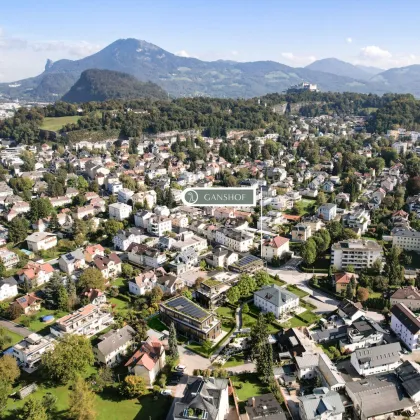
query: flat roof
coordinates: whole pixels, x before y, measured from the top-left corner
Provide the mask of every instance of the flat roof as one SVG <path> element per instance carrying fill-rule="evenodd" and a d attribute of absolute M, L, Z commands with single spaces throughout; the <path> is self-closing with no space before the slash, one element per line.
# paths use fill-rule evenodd
<path fill-rule="evenodd" d="M 183 296 L 179 296 L 162 303 L 162 305 L 170 308 L 176 311 L 195 319 L 200 320 L 204 319 L 210 315 L 210 313 L 206 311 L 202 308 L 194 303 L 190 300 Z"/>

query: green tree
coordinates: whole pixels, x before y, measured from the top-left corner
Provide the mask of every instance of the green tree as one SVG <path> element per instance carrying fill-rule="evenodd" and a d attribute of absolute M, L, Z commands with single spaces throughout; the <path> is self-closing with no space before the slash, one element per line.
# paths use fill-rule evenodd
<path fill-rule="evenodd" d="M 202 344 L 202 348 L 205 353 L 205 354 L 209 355 L 212 349 L 213 345 L 213 342 L 212 344 L 211 340 L 206 339 Z"/>
<path fill-rule="evenodd" d="M 68 311 L 69 309 L 69 297 L 66 288 L 62 284 L 58 291 L 57 306 L 58 309 L 62 311 Z"/>
<path fill-rule="evenodd" d="M 132 265 L 127 263 L 123 263 L 122 266 L 122 273 L 125 278 L 129 279 L 133 277 L 133 275 L 134 269 Z"/>
<path fill-rule="evenodd" d="M 387 276 L 389 280 L 389 285 L 400 286 L 404 281 L 404 267 L 400 264 L 399 260 L 401 252 L 401 249 L 395 246 L 393 246 L 390 250 L 386 256 L 386 263 L 384 269 L 384 271 Z"/>
<path fill-rule="evenodd" d="M 9 230 L 8 235 L 9 241 L 15 244 L 19 243 L 24 241 L 28 234 L 29 221 L 23 217 L 17 215 L 11 222 L 9 226 Z"/>
<path fill-rule="evenodd" d="M 173 322 L 171 322 L 169 333 L 168 342 L 169 352 L 174 359 L 178 359 L 179 355 L 178 350 L 177 335 L 175 326 Z"/>
<path fill-rule="evenodd" d="M 248 303 L 244 303 L 242 307 L 242 313 L 244 314 L 248 314 L 250 310 Z"/>
<path fill-rule="evenodd" d="M 50 352 L 43 353 L 41 361 L 43 371 L 46 377 L 55 382 L 65 384 L 73 380 L 80 374 L 84 374 L 87 370 L 94 362 L 94 357 L 90 340 L 82 336 L 74 335 L 64 335 L 57 343 L 54 349 Z"/>
<path fill-rule="evenodd" d="M 256 323 L 251 328 L 250 336 L 252 357 L 256 362 L 256 366 L 257 372 L 263 382 L 268 384 L 273 375 L 273 357 L 271 344 L 269 342 L 269 337 L 267 321 L 262 313 L 260 313 Z"/>
<path fill-rule="evenodd" d="M 152 305 L 153 304 L 160 303 L 163 297 L 163 292 L 161 288 L 159 286 L 155 286 L 152 290 L 150 297 L 150 301 Z"/>
<path fill-rule="evenodd" d="M 94 393 L 90 388 L 87 382 L 81 377 L 77 376 L 71 390 L 69 397 L 69 417 L 73 420 L 94 420 L 96 417 L 95 405 L 96 397 Z"/>
<path fill-rule="evenodd" d="M 348 283 L 346 289 L 346 298 L 350 300 L 353 300 L 354 294 L 354 290 L 351 284 L 352 283 Z"/>
<path fill-rule="evenodd" d="M 320 206 L 326 203 L 327 201 L 327 199 L 324 192 L 322 191 L 318 193 L 316 201 L 317 206 Z"/>
<path fill-rule="evenodd" d="M 317 255 L 317 250 L 316 243 L 313 238 L 310 238 L 302 245 L 301 250 L 301 255 L 304 261 L 307 265 L 311 265 L 315 262 Z"/>
<path fill-rule="evenodd" d="M 40 219 L 49 217 L 53 212 L 54 214 L 54 209 L 51 203 L 48 199 L 44 198 L 39 198 L 37 199 L 31 200 L 30 205 L 30 216 L 29 216 L 31 221 L 34 222 Z"/>
<path fill-rule="evenodd" d="M 80 193 L 84 193 L 88 191 L 89 185 L 88 181 L 82 176 L 79 176 L 77 179 L 77 189 L 78 189 Z"/>
<path fill-rule="evenodd" d="M 241 296 L 241 294 L 238 288 L 238 286 L 233 286 L 226 292 L 226 296 L 228 300 L 231 304 L 236 304 L 240 298 Z"/>
<path fill-rule="evenodd" d="M 263 270 L 259 270 L 259 271 L 255 273 L 254 277 L 257 287 L 260 288 L 265 285 L 269 285 L 272 280 L 271 277 L 267 272 Z"/>
<path fill-rule="evenodd" d="M 90 288 L 96 289 L 105 290 L 105 280 L 100 270 L 96 268 L 90 267 L 83 272 L 80 277 L 78 283 L 79 288 L 83 290 L 88 289 L 92 289 Z"/>
<path fill-rule="evenodd" d="M 105 222 L 104 227 L 104 231 L 107 236 L 112 239 L 117 233 L 120 230 L 124 229 L 124 227 L 123 223 L 116 220 L 110 219 Z"/>
<path fill-rule="evenodd" d="M 0 379 L 5 380 L 10 383 L 13 384 L 20 375 L 20 370 L 13 356 L 9 355 L 4 355 L 0 360 Z"/>
<path fill-rule="evenodd" d="M 37 399 L 34 397 L 30 397 L 25 403 L 19 415 L 19 419 L 24 420 L 48 420 L 48 416 L 47 411 L 41 399 Z"/>
<path fill-rule="evenodd" d="M 356 294 L 357 300 L 361 302 L 365 302 L 369 297 L 369 290 L 363 287 L 359 287 L 357 290 Z"/>
<path fill-rule="evenodd" d="M 0 378 L 0 416 L 5 410 L 8 402 L 9 396 L 12 392 L 13 386 L 12 388 L 12 384 L 3 378 Z"/>
<path fill-rule="evenodd" d="M 10 346 L 10 345 L 12 342 L 13 341 L 11 336 L 8 333 L 8 329 L 7 331 L 4 327 L 0 326 L 0 350 L 3 350 Z M 1 371 L 1 361 L 4 359 L 0 359 L 0 373 Z M 11 319 L 16 319 L 17 317 L 15 318 L 11 317 Z M 22 313 L 23 312 L 19 312 L 20 316 Z M 15 306 L 17 305 L 12 305 L 12 307 Z"/>
<path fill-rule="evenodd" d="M 129 375 L 125 377 L 121 387 L 121 391 L 123 395 L 127 396 L 129 398 L 138 398 L 144 395 L 147 391 L 147 389 L 145 381 L 142 377 L 133 375 Z"/>

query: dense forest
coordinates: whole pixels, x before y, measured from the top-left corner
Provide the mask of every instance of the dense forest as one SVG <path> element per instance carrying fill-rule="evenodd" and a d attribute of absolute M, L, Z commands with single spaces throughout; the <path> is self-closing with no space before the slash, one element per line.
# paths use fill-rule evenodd
<path fill-rule="evenodd" d="M 380 134 L 391 128 L 401 126 L 407 129 L 420 129 L 420 102 L 410 95 L 399 95 L 389 94 L 382 96 L 347 93 L 300 92 L 291 94 L 272 94 L 262 97 L 260 102 L 256 98 L 247 100 L 241 99 L 183 98 L 170 101 L 164 100 L 157 101 L 149 99 L 113 100 L 75 104 L 60 102 L 41 108 L 19 109 L 13 117 L 0 122 L 0 138 L 11 138 L 25 144 L 31 144 L 44 140 L 47 133 L 40 129 L 44 117 L 56 117 L 81 115 L 77 123 L 69 124 L 61 128 L 59 140 L 64 142 L 80 140 L 84 138 L 100 139 L 109 134 L 123 138 L 138 137 L 143 133 L 154 133 L 176 130 L 200 130 L 203 135 L 213 137 L 226 136 L 229 130 L 262 130 L 267 133 L 274 132 L 279 133 L 280 137 L 288 137 L 289 124 L 287 116 L 279 112 L 273 112 L 273 105 L 288 102 L 289 109 L 298 104 L 300 116 L 314 116 L 328 113 L 342 116 L 355 115 L 369 115 L 367 128 L 370 132 Z"/>

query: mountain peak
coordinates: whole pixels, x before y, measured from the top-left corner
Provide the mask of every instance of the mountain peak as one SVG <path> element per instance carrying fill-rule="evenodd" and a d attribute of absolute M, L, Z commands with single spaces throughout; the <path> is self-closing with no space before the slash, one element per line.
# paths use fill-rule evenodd
<path fill-rule="evenodd" d="M 314 62 L 305 67 L 305 68 L 322 72 L 327 73 L 348 77 L 359 80 L 369 80 L 373 75 L 363 69 L 343 61 L 336 58 L 324 58 L 326 59 L 321 59 Z"/>

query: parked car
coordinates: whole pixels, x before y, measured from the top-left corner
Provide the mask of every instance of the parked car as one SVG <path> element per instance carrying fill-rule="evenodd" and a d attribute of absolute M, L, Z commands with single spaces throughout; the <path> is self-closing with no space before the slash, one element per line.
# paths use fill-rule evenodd
<path fill-rule="evenodd" d="M 172 390 L 168 389 L 165 389 L 161 391 L 161 395 L 172 395 Z"/>
<path fill-rule="evenodd" d="M 176 366 L 175 370 L 179 372 L 183 372 L 186 368 L 186 366 L 181 364 L 180 364 Z"/>

